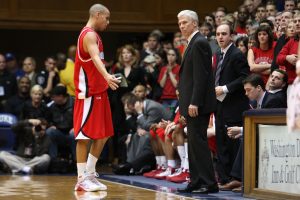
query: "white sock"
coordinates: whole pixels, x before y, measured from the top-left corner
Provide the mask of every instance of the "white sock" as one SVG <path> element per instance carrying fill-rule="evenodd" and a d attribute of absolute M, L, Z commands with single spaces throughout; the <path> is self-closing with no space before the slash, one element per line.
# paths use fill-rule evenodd
<path fill-rule="evenodd" d="M 189 163 L 188 158 L 185 158 L 184 164 L 183 167 L 184 172 L 185 171 L 189 171 Z"/>
<path fill-rule="evenodd" d="M 185 159 L 185 147 L 183 146 L 177 146 L 178 153 L 181 161 L 181 168 L 183 168 Z"/>
<path fill-rule="evenodd" d="M 161 166 L 161 163 L 160 156 L 155 156 L 157 166 Z"/>
<path fill-rule="evenodd" d="M 168 163 L 168 167 L 175 168 L 176 167 L 176 163 L 175 160 L 169 160 L 167 161 Z"/>
<path fill-rule="evenodd" d="M 92 173 L 94 173 L 96 169 L 96 165 L 98 158 L 97 158 L 91 154 L 89 153 L 87 161 L 86 168 L 87 172 L 91 174 Z"/>
<path fill-rule="evenodd" d="M 84 163 L 77 163 L 77 168 L 78 178 L 84 177 L 83 176 L 86 170 L 86 165 L 88 164 Z"/>
<path fill-rule="evenodd" d="M 189 171 L 189 167 L 188 154 L 188 143 L 184 143 L 185 151 L 185 159 L 183 169 L 187 171 L 188 169 Z"/>
<path fill-rule="evenodd" d="M 161 164 L 161 166 L 166 167 L 167 167 L 167 163 L 166 156 L 160 156 Z"/>

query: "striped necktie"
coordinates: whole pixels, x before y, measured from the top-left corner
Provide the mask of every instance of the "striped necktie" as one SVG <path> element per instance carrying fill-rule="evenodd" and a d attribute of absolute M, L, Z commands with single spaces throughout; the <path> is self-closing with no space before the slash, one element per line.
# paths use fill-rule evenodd
<path fill-rule="evenodd" d="M 218 63 L 215 76 L 215 86 L 219 86 L 220 73 L 222 68 L 222 65 L 224 57 L 223 58 L 224 53 L 222 51 L 219 56 Z"/>

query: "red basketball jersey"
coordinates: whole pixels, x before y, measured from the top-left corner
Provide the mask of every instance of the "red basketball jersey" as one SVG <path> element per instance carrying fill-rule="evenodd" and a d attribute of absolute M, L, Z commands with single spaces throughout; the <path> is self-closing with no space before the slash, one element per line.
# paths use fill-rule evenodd
<path fill-rule="evenodd" d="M 81 32 L 78 39 L 78 43 L 75 62 L 74 78 L 75 88 L 75 92 L 77 99 L 79 93 L 84 94 L 86 98 L 91 96 L 100 94 L 108 89 L 108 84 L 104 78 L 94 65 L 93 61 L 88 53 L 84 51 L 83 44 L 83 40 L 85 35 L 89 32 L 95 32 L 97 36 L 97 41 L 100 54 L 99 56 L 104 63 L 104 57 L 103 46 L 102 41 L 99 35 L 92 29 L 88 27 L 84 27 Z"/>

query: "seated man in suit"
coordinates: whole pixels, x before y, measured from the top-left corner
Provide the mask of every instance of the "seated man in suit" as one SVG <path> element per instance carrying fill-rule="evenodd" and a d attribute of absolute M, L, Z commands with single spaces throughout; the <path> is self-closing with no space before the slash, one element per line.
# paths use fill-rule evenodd
<path fill-rule="evenodd" d="M 264 82 L 261 76 L 257 74 L 250 74 L 243 82 L 245 91 L 250 101 L 257 101 L 256 109 L 273 108 L 282 108 L 287 105 L 285 100 L 285 105 L 279 97 L 269 92 L 265 91 L 265 87 Z M 225 191 L 230 190 L 236 192 L 241 192 L 241 188 L 242 182 L 241 184 L 242 174 L 242 160 L 243 154 L 242 150 L 243 144 L 241 139 L 241 143 L 231 171 L 231 176 L 232 174 L 233 180 L 219 188 L 221 190 Z M 243 127 L 234 126 L 232 127 L 228 127 L 227 130 L 228 137 L 234 140 L 242 137 L 243 133 Z M 272 79 L 276 79 L 273 77 L 279 75 L 274 71 L 271 76 L 273 75 Z M 270 84 L 273 85 L 275 84 Z"/>
<path fill-rule="evenodd" d="M 120 167 L 122 163 L 123 164 L 126 163 L 127 155 L 127 147 L 131 139 L 132 135 L 136 133 L 137 128 L 136 121 L 136 114 L 133 110 L 128 108 L 127 105 L 127 101 L 129 97 L 133 95 L 130 91 L 130 93 L 126 93 L 122 96 L 121 101 L 123 105 L 124 109 L 123 107 L 126 117 L 124 127 L 124 133 L 119 135 L 118 142 L 118 163 Z M 113 166 L 113 168 L 117 167 L 119 166 Z M 137 87 L 136 85 L 135 89 Z"/>
<path fill-rule="evenodd" d="M 250 74 L 243 82 L 246 96 L 252 101 L 256 101 L 257 103 L 256 108 L 285 108 L 286 106 L 286 101 L 285 103 L 277 96 L 265 90 L 265 85 L 261 76 L 257 74 Z"/>
<path fill-rule="evenodd" d="M 286 105 L 283 107 L 287 107 L 287 90 L 288 82 L 287 84 L 288 78 L 288 76 L 286 72 L 280 69 L 275 69 L 271 74 L 268 81 L 268 91 L 276 96 L 281 100 L 283 105 Z"/>
<path fill-rule="evenodd" d="M 142 170 L 146 166 L 150 171 L 155 165 L 155 160 L 153 152 L 151 146 L 149 133 L 150 127 L 153 123 L 157 123 L 161 121 L 161 119 L 169 120 L 171 118 L 171 114 L 160 104 L 152 100 L 146 99 L 142 100 L 133 94 L 128 96 L 126 105 L 127 109 L 128 109 L 137 114 L 137 129 L 136 133 L 131 136 L 130 141 L 128 141 L 127 152 L 127 163 L 119 166 L 115 171 L 116 174 L 124 174 L 141 173 L 138 171 Z"/>
<path fill-rule="evenodd" d="M 148 178 L 166 179 L 175 172 L 176 168 L 176 163 L 174 155 L 174 150 L 172 146 L 172 134 L 176 126 L 181 124 L 179 122 L 180 116 L 179 109 L 176 109 L 175 113 L 175 117 L 172 121 L 168 121 L 162 120 L 161 122 L 152 124 L 150 127 L 150 135 L 151 135 L 150 139 L 152 147 L 153 152 L 154 152 L 157 165 L 155 169 L 148 173 L 145 173 L 142 175 Z M 178 98 L 179 93 L 178 89 L 176 89 L 176 94 Z M 183 125 L 180 128 L 183 136 Z M 183 146 L 183 141 L 182 139 L 180 146 L 184 147 Z"/>
<path fill-rule="evenodd" d="M 248 97 L 250 101 L 257 100 L 257 105 L 256 109 L 271 108 L 286 108 L 286 98 L 283 102 L 283 98 L 281 98 L 275 94 L 265 91 L 264 82 L 260 75 L 256 74 L 252 74 L 246 78 L 243 82 L 244 84 L 244 88 Z M 235 192 L 241 192 L 241 188 L 242 184 L 241 182 L 242 176 L 242 163 L 243 153 L 242 149 L 243 145 L 242 140 L 236 157 L 232 168 L 231 173 L 233 180 L 219 188 L 222 190 L 231 190 Z M 287 76 L 284 76 L 285 73 L 279 72 L 280 70 L 274 70 L 270 76 L 269 85 L 271 90 L 275 91 L 275 88 L 279 89 L 285 87 L 287 80 Z M 232 127 L 228 127 L 227 130 L 228 137 L 233 140 L 241 138 L 243 134 L 243 127 L 234 126 Z"/>

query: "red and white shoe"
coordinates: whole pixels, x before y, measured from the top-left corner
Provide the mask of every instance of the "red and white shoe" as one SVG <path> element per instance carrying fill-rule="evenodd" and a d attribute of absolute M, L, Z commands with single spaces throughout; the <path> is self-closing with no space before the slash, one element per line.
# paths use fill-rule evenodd
<path fill-rule="evenodd" d="M 77 184 L 75 186 L 74 190 L 77 191 L 85 191 L 90 192 L 99 191 L 100 189 L 97 185 L 92 182 L 89 178 L 85 178 L 82 180 L 78 180 Z"/>
<path fill-rule="evenodd" d="M 101 200 L 106 198 L 107 196 L 107 191 L 102 191 L 92 192 L 80 191 L 76 191 L 75 190 L 74 195 L 76 199 L 77 200 Z"/>
<path fill-rule="evenodd" d="M 178 175 L 182 173 L 183 169 L 182 168 L 178 168 L 174 170 L 176 171 L 172 174 L 167 176 L 166 179 L 168 182 L 170 178 Z"/>
<path fill-rule="evenodd" d="M 166 179 L 166 177 L 172 175 L 175 171 L 175 169 L 170 167 L 169 166 L 166 170 L 160 173 L 155 175 L 154 178 L 162 180 Z"/>
<path fill-rule="evenodd" d="M 164 170 L 160 165 L 159 167 L 158 164 L 156 169 L 149 172 L 143 174 L 144 177 L 150 178 L 154 178 L 156 174 L 158 174 L 164 171 Z"/>
<path fill-rule="evenodd" d="M 167 180 L 172 182 L 179 183 L 187 182 L 189 179 L 190 175 L 188 171 L 186 171 L 182 170 L 181 173 L 180 173 L 175 176 L 169 177 Z"/>
<path fill-rule="evenodd" d="M 102 191 L 107 190 L 107 186 L 102 183 L 97 179 L 99 176 L 100 175 L 96 172 L 95 172 L 93 173 L 92 173 L 88 175 L 90 180 L 96 185 L 98 186 L 100 191 Z"/>
<path fill-rule="evenodd" d="M 96 173 L 94 174 L 89 174 L 85 173 L 82 177 L 78 178 L 78 181 L 76 185 L 75 186 L 74 190 L 77 191 L 84 191 L 91 192 L 95 191 L 106 190 L 107 188 L 104 184 L 100 183 L 96 178 Z"/>

